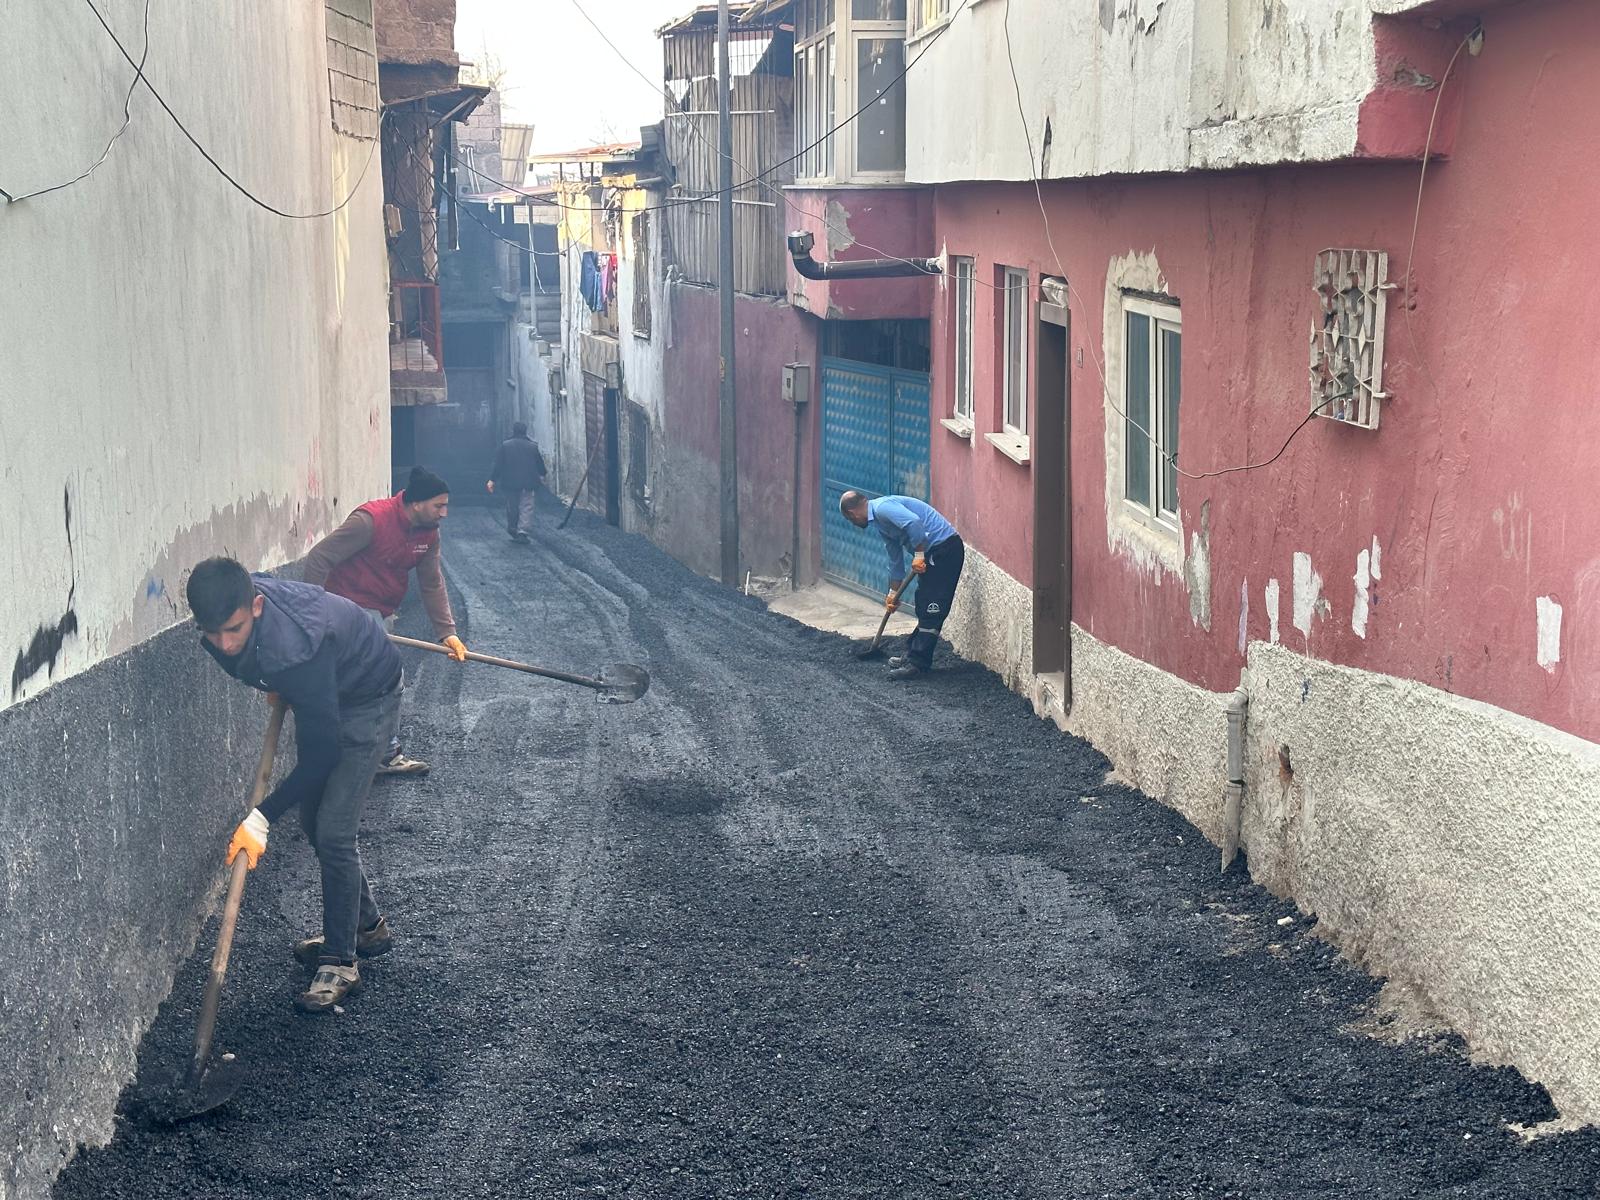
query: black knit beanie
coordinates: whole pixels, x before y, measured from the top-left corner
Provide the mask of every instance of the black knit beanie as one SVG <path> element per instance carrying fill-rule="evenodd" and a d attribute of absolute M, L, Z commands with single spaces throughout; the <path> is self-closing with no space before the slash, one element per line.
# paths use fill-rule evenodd
<path fill-rule="evenodd" d="M 444 480 L 425 467 L 419 465 L 412 468 L 408 483 L 402 494 L 403 501 L 408 504 L 421 502 L 449 492 L 449 488 Z"/>

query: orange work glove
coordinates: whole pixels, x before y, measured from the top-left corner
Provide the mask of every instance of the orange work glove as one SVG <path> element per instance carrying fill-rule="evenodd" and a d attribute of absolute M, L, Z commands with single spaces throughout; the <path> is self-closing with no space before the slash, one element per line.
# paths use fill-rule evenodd
<path fill-rule="evenodd" d="M 921 551 L 914 551 L 912 559 L 912 571 L 918 575 L 924 574 L 927 568 L 927 565 L 925 553 Z"/>
<path fill-rule="evenodd" d="M 442 644 L 446 646 L 449 651 L 449 656 L 458 663 L 463 663 L 467 661 L 468 649 L 458 636 L 452 635 L 442 640 Z"/>
<path fill-rule="evenodd" d="M 269 822 L 258 808 L 252 810 L 248 817 L 236 829 L 228 847 L 226 862 L 231 866 L 237 856 L 245 853 L 249 869 L 253 871 L 267 847 Z"/>
<path fill-rule="evenodd" d="M 885 603 L 886 612 L 892 613 L 897 612 L 899 605 L 899 597 L 893 592 L 886 594 Z"/>

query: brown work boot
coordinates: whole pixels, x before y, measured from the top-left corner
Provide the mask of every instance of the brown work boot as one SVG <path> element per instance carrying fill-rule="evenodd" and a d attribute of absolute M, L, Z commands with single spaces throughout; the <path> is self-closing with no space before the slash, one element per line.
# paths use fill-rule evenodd
<path fill-rule="evenodd" d="M 346 966 L 341 964 L 322 964 L 318 968 L 308 989 L 296 998 L 295 1005 L 301 1012 L 314 1014 L 330 1011 L 349 995 L 360 989 L 361 983 L 359 968 L 354 964 Z"/>
<path fill-rule="evenodd" d="M 384 917 L 380 917 L 377 923 L 370 929 L 358 932 L 356 951 L 358 958 L 375 958 L 387 953 L 393 948 L 393 936 Z M 294 957 L 305 965 L 315 967 L 321 964 L 325 942 L 321 935 L 297 941 L 293 949 Z"/>

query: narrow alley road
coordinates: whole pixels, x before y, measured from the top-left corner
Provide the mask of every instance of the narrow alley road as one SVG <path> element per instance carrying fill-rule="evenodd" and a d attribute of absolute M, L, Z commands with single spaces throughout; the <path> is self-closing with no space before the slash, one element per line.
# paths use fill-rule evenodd
<path fill-rule="evenodd" d="M 655 682 L 640 704 L 608 708 L 577 689 L 413 653 L 404 721 L 408 750 L 433 762 L 428 779 L 379 781 L 365 827 L 368 864 L 399 941 L 341 1016 L 303 1018 L 289 1004 L 302 978 L 288 951 L 317 913 L 314 862 L 293 821 L 283 822 L 248 889 L 217 1041 L 248 1065 L 251 1082 L 226 1111 L 173 1131 L 149 1123 L 132 1088 L 114 1145 L 76 1159 L 55 1190 L 60 1200 L 478 1197 L 1030 1197 L 1596 1197 L 1600 1140 L 1592 1131 L 1524 1144 L 1505 1124 L 1551 1118 L 1548 1100 L 1510 1071 L 1471 1068 L 1457 1052 L 1382 1043 L 1346 1029 L 1366 1014 L 1377 987 L 1309 935 L 1309 924 L 1235 874 L 1218 877 L 1215 851 L 1174 814 L 1106 779 L 1107 761 L 1085 744 L 1060 736 L 984 671 L 957 663 L 911 689 L 850 658 L 845 641 L 799 627 L 686 571 L 649 545 L 581 515 L 563 532 L 544 511 L 531 548 L 512 547 L 487 511 L 460 508 L 445 526 L 446 559 L 469 646 L 585 671 L 608 661 L 643 661 Z M 178 1061 L 189 1044 L 212 934 L 209 929 L 142 1051 L 142 1079 Z M 427 636 L 414 606 L 400 631 Z"/>

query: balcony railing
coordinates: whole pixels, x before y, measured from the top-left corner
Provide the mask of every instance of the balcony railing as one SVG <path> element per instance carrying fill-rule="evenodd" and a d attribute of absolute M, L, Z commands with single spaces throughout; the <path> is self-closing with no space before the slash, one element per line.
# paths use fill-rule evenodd
<path fill-rule="evenodd" d="M 433 282 L 397 280 L 391 283 L 391 315 L 390 346 L 391 371 L 436 374 L 443 372 L 442 331 L 439 286 Z"/>

